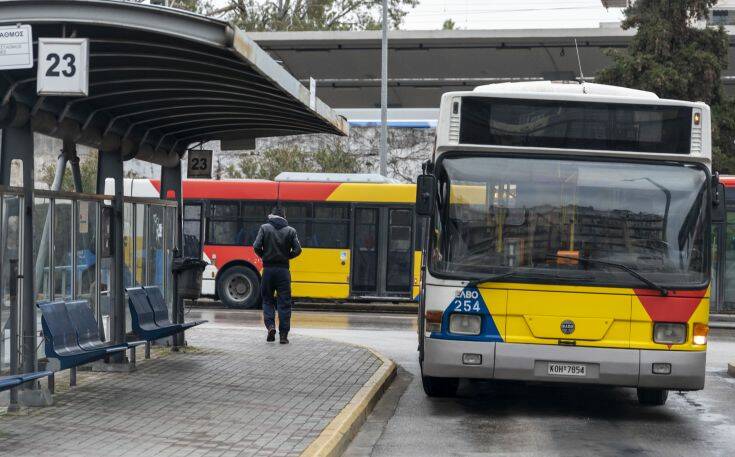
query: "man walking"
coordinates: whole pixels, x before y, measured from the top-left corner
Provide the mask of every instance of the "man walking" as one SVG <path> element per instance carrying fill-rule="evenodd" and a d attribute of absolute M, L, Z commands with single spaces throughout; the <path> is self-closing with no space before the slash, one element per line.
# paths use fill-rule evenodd
<path fill-rule="evenodd" d="M 291 307 L 291 280 L 288 261 L 300 255 L 302 250 L 298 238 L 296 230 L 288 225 L 283 208 L 275 206 L 268 217 L 268 223 L 261 225 L 253 246 L 255 253 L 262 258 L 264 268 L 262 277 L 261 290 L 265 326 L 268 331 L 267 342 L 275 341 L 275 308 L 277 303 L 279 321 L 280 344 L 288 344 L 288 333 L 290 329 Z"/>

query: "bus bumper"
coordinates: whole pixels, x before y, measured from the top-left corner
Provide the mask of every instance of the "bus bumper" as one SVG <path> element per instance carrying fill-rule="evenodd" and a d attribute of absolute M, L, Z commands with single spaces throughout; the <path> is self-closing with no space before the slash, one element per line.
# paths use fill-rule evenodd
<path fill-rule="evenodd" d="M 549 345 L 494 343 L 425 338 L 423 372 L 427 376 L 493 379 L 594 384 L 679 390 L 701 390 L 704 386 L 706 351 L 671 351 L 554 346 Z M 561 376 L 548 374 L 548 362 L 559 362 L 578 363 L 586 365 L 586 376 Z M 482 363 L 478 365 L 463 365 L 463 354 L 482 354 Z M 654 374 L 652 368 L 654 363 L 667 363 L 671 365 L 671 374 Z"/>

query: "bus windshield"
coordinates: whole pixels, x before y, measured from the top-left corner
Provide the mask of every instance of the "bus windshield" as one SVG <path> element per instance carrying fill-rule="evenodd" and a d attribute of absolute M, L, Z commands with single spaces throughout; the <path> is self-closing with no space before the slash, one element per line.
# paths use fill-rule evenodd
<path fill-rule="evenodd" d="M 551 276 L 554 282 L 578 282 L 639 287 L 646 287 L 639 280 L 619 268 L 612 268 L 604 262 L 624 265 L 660 284 L 675 288 L 704 286 L 707 282 L 709 257 L 706 246 L 707 175 L 704 169 L 694 165 L 665 162 L 655 164 L 650 162 L 630 163 L 577 160 L 486 156 L 451 153 L 440 161 L 438 172 L 439 183 L 438 212 L 434 225 L 430 259 L 431 270 L 435 275 L 469 280 L 490 275 L 514 272 L 513 278 L 546 281 Z M 575 261 L 579 258 L 598 260 L 603 262 Z"/>

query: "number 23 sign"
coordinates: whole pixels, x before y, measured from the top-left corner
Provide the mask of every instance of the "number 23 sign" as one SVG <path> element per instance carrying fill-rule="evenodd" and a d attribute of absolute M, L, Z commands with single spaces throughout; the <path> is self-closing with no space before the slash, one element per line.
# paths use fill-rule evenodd
<path fill-rule="evenodd" d="M 79 96 L 87 96 L 89 91 L 89 73 L 88 69 L 89 55 L 89 44 L 88 39 L 72 38 L 38 38 L 38 58 L 37 91 L 38 95 Z"/>

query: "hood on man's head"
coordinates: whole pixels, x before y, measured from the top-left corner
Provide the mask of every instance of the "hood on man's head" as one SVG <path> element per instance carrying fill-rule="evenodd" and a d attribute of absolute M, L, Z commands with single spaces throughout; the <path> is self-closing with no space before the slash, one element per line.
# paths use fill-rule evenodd
<path fill-rule="evenodd" d="M 284 217 L 272 214 L 271 213 L 268 217 L 268 222 L 272 225 L 277 229 L 280 229 L 289 225 L 287 221 Z"/>

